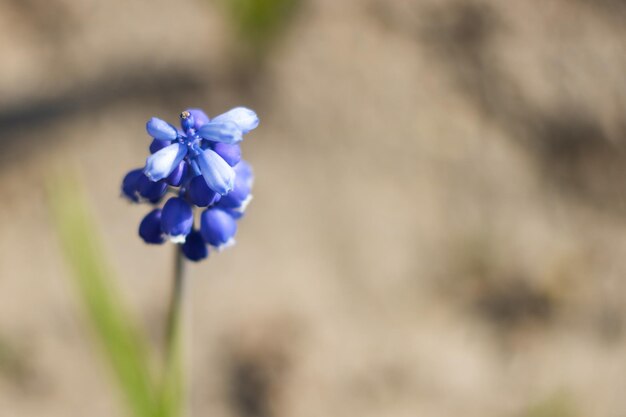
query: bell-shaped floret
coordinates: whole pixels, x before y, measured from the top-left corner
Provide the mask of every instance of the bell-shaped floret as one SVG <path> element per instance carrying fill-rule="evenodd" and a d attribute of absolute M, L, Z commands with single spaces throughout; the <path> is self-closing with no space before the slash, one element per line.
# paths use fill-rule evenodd
<path fill-rule="evenodd" d="M 208 186 L 217 193 L 224 195 L 231 191 L 234 186 L 235 172 L 232 167 L 230 167 L 226 161 L 211 149 L 207 149 L 199 152 L 195 160 Z"/>
<path fill-rule="evenodd" d="M 232 121 L 216 122 L 212 121 L 199 128 L 197 132 L 200 137 L 210 141 L 232 144 L 240 142 L 243 138 L 241 129 L 238 124 Z"/>
<path fill-rule="evenodd" d="M 225 248 L 234 244 L 234 236 L 237 230 L 237 225 L 235 219 L 226 212 L 217 208 L 209 208 L 202 213 L 201 218 L 201 227 L 200 229 L 202 236 L 207 243 L 219 249 Z"/>
<path fill-rule="evenodd" d="M 178 134 L 176 128 L 163 120 L 153 117 L 148 121 L 146 125 L 146 129 L 149 135 L 156 139 L 163 140 L 172 140 L 176 139 Z"/>
<path fill-rule="evenodd" d="M 221 196 L 210 188 L 208 186 L 203 176 L 199 175 L 191 179 L 187 190 L 189 199 L 193 204 L 199 207 L 207 207 L 219 201 Z"/>
<path fill-rule="evenodd" d="M 259 119 L 257 115 L 253 110 L 243 107 L 237 107 L 213 118 L 212 123 L 233 122 L 237 124 L 241 130 L 243 134 L 247 133 L 257 127 L 259 123 Z"/>
<path fill-rule="evenodd" d="M 213 146 L 213 150 L 225 160 L 231 167 L 235 167 L 241 160 L 241 147 L 237 144 L 218 143 Z"/>
<path fill-rule="evenodd" d="M 233 190 L 229 193 L 221 198 L 217 205 L 221 208 L 237 211 L 242 213 L 246 211 L 247 206 L 252 199 L 251 188 L 251 184 L 248 178 L 243 175 L 237 175 L 235 179 L 235 184 Z"/>
<path fill-rule="evenodd" d="M 167 190 L 167 184 L 163 181 L 154 182 L 150 180 L 142 173 L 141 177 L 138 180 L 138 191 L 141 196 L 149 201 L 153 204 L 159 202 Z"/>
<path fill-rule="evenodd" d="M 187 153 L 187 147 L 183 144 L 179 143 L 175 143 L 164 148 L 153 154 L 147 158 L 144 170 L 145 175 L 152 181 L 157 181 L 169 176 L 184 158 Z"/>
<path fill-rule="evenodd" d="M 188 165 L 186 161 L 182 160 L 178 165 L 170 174 L 165 181 L 170 185 L 175 187 L 179 187 L 184 179 L 188 169 Z"/>
<path fill-rule="evenodd" d="M 247 161 L 243 160 L 233 168 L 236 174 L 236 176 L 247 183 L 249 187 L 252 187 L 254 182 L 254 175 L 252 167 Z"/>
<path fill-rule="evenodd" d="M 193 229 L 187 236 L 185 241 L 182 247 L 182 252 L 189 260 L 197 262 L 207 257 L 208 255 L 208 249 L 207 245 L 201 235 L 199 231 Z"/>
<path fill-rule="evenodd" d="M 166 147 L 170 145 L 171 145 L 171 141 L 167 140 L 165 140 L 153 139 L 153 140 L 150 145 L 149 148 L 150 153 L 153 154 Z"/>
<path fill-rule="evenodd" d="M 191 206 L 183 199 L 179 197 L 175 197 L 169 199 L 165 204 L 162 210 L 161 221 L 161 230 L 169 237 L 172 242 L 181 243 L 185 241 L 185 237 L 190 233 L 193 225 L 193 212 Z"/>
<path fill-rule="evenodd" d="M 124 178 L 122 182 L 122 191 L 123 195 L 133 202 L 139 202 L 138 189 L 139 179 L 144 176 L 141 169 L 134 169 L 127 173 Z"/>
<path fill-rule="evenodd" d="M 141 222 L 139 228 L 139 234 L 142 239 L 147 243 L 152 244 L 160 244 L 164 242 L 164 238 L 163 233 L 161 229 L 161 209 L 155 209 L 147 214 Z"/>

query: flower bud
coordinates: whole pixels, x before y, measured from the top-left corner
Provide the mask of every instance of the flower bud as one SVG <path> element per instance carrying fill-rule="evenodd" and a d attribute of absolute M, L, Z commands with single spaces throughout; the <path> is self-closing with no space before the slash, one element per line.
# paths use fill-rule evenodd
<path fill-rule="evenodd" d="M 179 164 L 183 160 L 187 153 L 187 147 L 180 143 L 175 143 L 164 148 L 153 154 L 147 158 L 144 173 L 150 180 L 157 181 L 167 177 Z"/>
<path fill-rule="evenodd" d="M 175 197 L 169 199 L 165 204 L 162 210 L 161 221 L 161 230 L 169 237 L 172 242 L 181 243 L 185 241 L 185 237 L 190 233 L 193 225 L 193 212 L 191 206 L 183 199 L 179 197 Z"/>
<path fill-rule="evenodd" d="M 203 177 L 210 188 L 219 194 L 224 195 L 231 191 L 234 186 L 235 172 L 217 153 L 210 149 L 207 149 L 198 153 L 196 161 Z"/>
<path fill-rule="evenodd" d="M 171 145 L 171 141 L 167 140 L 165 140 L 153 139 L 153 140 L 150 145 L 149 148 L 150 153 L 153 154 L 166 147 L 170 145 Z"/>
<path fill-rule="evenodd" d="M 200 233 L 196 230 L 192 230 L 187 236 L 185 241 L 182 247 L 182 251 L 185 256 L 190 260 L 196 262 L 205 258 L 208 256 L 208 248 Z"/>
<path fill-rule="evenodd" d="M 232 167 L 236 166 L 240 162 L 241 158 L 241 147 L 237 144 L 218 143 L 213 146 L 213 150 L 219 155 Z"/>
<path fill-rule="evenodd" d="M 209 208 L 202 213 L 201 218 L 201 226 L 200 231 L 205 241 L 216 248 L 221 249 L 230 246 L 234 243 L 234 236 L 237 230 L 237 225 L 234 219 L 226 212 L 217 208 Z"/>
<path fill-rule="evenodd" d="M 148 200 L 152 203 L 157 203 L 162 197 L 165 193 L 167 189 L 167 184 L 162 181 L 154 182 L 149 179 L 142 173 L 141 177 L 138 179 L 137 186 L 138 191 L 141 196 Z"/>
<path fill-rule="evenodd" d="M 254 181 L 254 177 L 253 170 L 250 164 L 247 161 L 243 160 L 234 167 L 235 174 L 236 172 L 236 176 L 243 180 L 247 183 L 249 187 L 252 187 Z"/>
<path fill-rule="evenodd" d="M 199 207 L 206 207 L 216 203 L 216 202 L 220 200 L 220 195 L 208 187 L 207 183 L 202 175 L 198 175 L 191 180 L 189 184 L 188 191 L 188 196 L 191 202 L 195 205 Z"/>
<path fill-rule="evenodd" d="M 147 122 L 146 127 L 148 134 L 156 139 L 163 140 L 169 140 L 171 141 L 176 139 L 178 134 L 176 128 L 163 120 L 153 117 Z"/>
<path fill-rule="evenodd" d="M 237 211 L 244 212 L 252 198 L 250 181 L 244 176 L 237 175 L 235 179 L 235 184 L 233 190 L 221 198 L 218 205 L 221 208 L 229 209 Z"/>
<path fill-rule="evenodd" d="M 122 184 L 122 191 L 123 195 L 133 202 L 139 202 L 138 193 L 138 187 L 139 179 L 144 176 L 141 169 L 134 169 L 127 173 L 124 178 Z"/>
<path fill-rule="evenodd" d="M 170 174 L 165 181 L 170 185 L 176 187 L 180 186 L 184 178 L 188 168 L 187 162 L 183 160 L 178 165 Z"/>
<path fill-rule="evenodd" d="M 243 138 L 241 128 L 235 123 L 231 121 L 220 122 L 218 123 L 212 121 L 204 125 L 198 129 L 198 135 L 203 138 L 215 142 L 220 142 L 232 144 L 240 142 Z"/>
<path fill-rule="evenodd" d="M 142 239 L 147 243 L 152 244 L 160 244 L 164 242 L 163 235 L 161 228 L 161 209 L 155 209 L 147 214 L 141 222 L 139 228 L 139 234 Z"/>
<path fill-rule="evenodd" d="M 229 121 L 237 124 L 244 134 L 256 128 L 259 123 L 259 118 L 253 110 L 243 107 L 237 107 L 213 118 L 212 123 L 220 123 Z"/>

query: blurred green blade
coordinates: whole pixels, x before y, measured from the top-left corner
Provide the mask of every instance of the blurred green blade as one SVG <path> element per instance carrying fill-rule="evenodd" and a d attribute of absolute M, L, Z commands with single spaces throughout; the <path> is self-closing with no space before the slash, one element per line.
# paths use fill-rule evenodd
<path fill-rule="evenodd" d="M 285 29 L 293 16 L 295 11 L 299 5 L 301 0 L 227 0 L 223 2 L 229 13 L 232 24 L 236 29 L 244 42 L 254 49 L 264 50 L 276 37 L 280 33 Z"/>
<path fill-rule="evenodd" d="M 164 372 L 160 395 L 160 407 L 163 412 L 162 415 L 173 417 L 183 415 L 184 401 L 184 389 L 185 391 L 182 355 L 182 346 L 181 333 L 178 325 L 172 337 L 169 348 L 170 350 Z"/>
<path fill-rule="evenodd" d="M 54 221 L 66 259 L 71 269 L 75 284 L 89 317 L 119 384 L 134 414 L 138 417 L 150 417 L 159 415 L 148 363 L 147 346 L 145 339 L 132 324 L 129 316 L 114 285 L 114 276 L 109 270 L 95 225 L 91 218 L 82 194 L 75 182 L 64 180 L 50 185 L 48 196 Z"/>

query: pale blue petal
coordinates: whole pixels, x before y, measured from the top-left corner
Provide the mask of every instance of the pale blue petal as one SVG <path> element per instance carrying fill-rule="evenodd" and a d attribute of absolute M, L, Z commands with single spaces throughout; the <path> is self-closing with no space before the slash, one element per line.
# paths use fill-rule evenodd
<path fill-rule="evenodd" d="M 208 149 L 198 154 L 196 161 L 207 184 L 212 190 L 222 195 L 226 194 L 232 190 L 234 186 L 235 174 L 234 170 L 226 162 L 225 160 L 212 150 Z"/>
<path fill-rule="evenodd" d="M 187 153 L 187 147 L 184 145 L 179 143 L 175 143 L 164 148 L 153 154 L 147 158 L 144 173 L 151 181 L 158 181 L 169 176 L 172 171 L 179 165 Z"/>
<path fill-rule="evenodd" d="M 148 134 L 156 139 L 163 140 L 173 140 L 177 138 L 177 132 L 176 128 L 171 125 L 163 120 L 153 117 L 147 122 L 146 127 Z"/>
<path fill-rule="evenodd" d="M 242 130 L 234 121 L 216 122 L 212 121 L 200 127 L 197 132 L 200 137 L 211 141 L 231 144 L 240 142 L 243 139 L 242 134 Z"/>
<path fill-rule="evenodd" d="M 257 115 L 253 110 L 243 107 L 236 107 L 223 114 L 217 116 L 211 121 L 214 123 L 233 122 L 237 124 L 244 134 L 256 128 L 259 123 L 259 119 Z"/>

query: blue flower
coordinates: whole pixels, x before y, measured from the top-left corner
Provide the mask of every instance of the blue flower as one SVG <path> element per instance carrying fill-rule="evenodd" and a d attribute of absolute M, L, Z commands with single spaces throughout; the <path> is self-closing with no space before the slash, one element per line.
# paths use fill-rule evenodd
<path fill-rule="evenodd" d="M 149 148 L 150 153 L 153 154 L 162 149 L 170 145 L 171 145 L 171 141 L 167 140 L 165 140 L 153 139 L 153 140 L 150 145 Z"/>
<path fill-rule="evenodd" d="M 181 161 L 168 176 L 165 180 L 168 184 L 175 187 L 179 187 L 181 184 L 188 168 L 188 164 L 184 161 Z"/>
<path fill-rule="evenodd" d="M 213 190 L 221 195 L 225 195 L 234 188 L 235 173 L 232 167 L 221 157 L 217 153 L 210 149 L 206 149 L 198 153 L 196 162 L 198 167 L 208 186 Z"/>
<path fill-rule="evenodd" d="M 154 208 L 140 223 L 139 234 L 146 243 L 155 244 L 163 243 L 166 238 L 181 245 L 182 253 L 191 261 L 198 261 L 207 257 L 209 252 L 208 245 L 220 249 L 233 245 L 238 221 L 252 197 L 253 174 L 250 165 L 241 159 L 241 148 L 239 144 L 245 135 L 258 126 L 259 120 L 255 112 L 243 107 L 238 107 L 211 119 L 201 109 L 191 108 L 180 114 L 180 129 L 159 118 L 151 118 L 146 125 L 147 132 L 153 139 L 149 146 L 150 154 L 143 169 L 134 169 L 127 173 L 122 182 L 122 194 L 133 203 L 145 201 L 158 205 L 168 191 L 175 195 L 169 198 L 162 208 Z M 199 217 L 199 227 L 194 229 L 194 207 L 206 207 Z"/>
<path fill-rule="evenodd" d="M 227 112 L 217 116 L 211 121 L 215 123 L 233 122 L 238 125 L 244 135 L 258 126 L 259 120 L 255 112 L 249 109 L 242 107 L 238 107 L 233 109 L 232 109 Z"/>
<path fill-rule="evenodd" d="M 144 173 L 150 180 L 155 182 L 167 177 L 186 156 L 188 150 L 184 143 L 175 143 L 164 148 L 149 156 L 146 161 L 146 165 L 144 169 Z"/>
<path fill-rule="evenodd" d="M 193 210 L 189 203 L 182 198 L 178 197 L 175 197 L 168 200 L 163 207 L 161 217 L 161 229 L 170 239 L 173 243 L 183 243 L 186 237 L 191 231 L 193 224 Z"/>
<path fill-rule="evenodd" d="M 221 199 L 221 195 L 209 188 L 203 176 L 199 175 L 190 180 L 187 192 L 190 202 L 199 207 L 207 207 L 216 203 Z"/>
<path fill-rule="evenodd" d="M 141 222 L 139 228 L 139 234 L 142 239 L 147 243 L 152 244 L 160 244 L 164 242 L 163 233 L 161 229 L 161 217 L 162 213 L 161 209 L 155 209 L 147 214 Z"/>
<path fill-rule="evenodd" d="M 211 121 L 200 109 L 191 109 L 180 114 L 180 119 L 182 131 L 178 131 L 175 127 L 160 119 L 152 118 L 146 125 L 148 133 L 155 138 L 150 148 L 152 154 L 147 158 L 144 173 L 151 181 L 158 181 L 169 176 L 183 160 L 200 172 L 205 179 L 209 187 L 219 194 L 224 195 L 231 191 L 234 185 L 234 173 L 231 167 L 236 165 L 241 157 L 240 147 L 234 145 L 242 140 L 244 134 L 257 127 L 259 122 L 258 118 L 252 110 L 242 107 L 238 107 L 218 116 Z"/>
<path fill-rule="evenodd" d="M 236 144 L 216 143 L 213 147 L 213 151 L 223 158 L 231 167 L 235 167 L 241 160 L 241 147 Z"/>
<path fill-rule="evenodd" d="M 134 169 L 127 173 L 123 180 L 122 185 L 122 194 L 135 203 L 139 201 L 138 186 L 139 179 L 143 176 L 142 169 Z"/>
<path fill-rule="evenodd" d="M 148 121 L 146 125 L 146 129 L 149 134 L 156 139 L 161 140 L 167 140 L 172 141 L 176 139 L 178 135 L 175 127 L 160 119 L 153 117 Z"/>
<path fill-rule="evenodd" d="M 159 202 L 164 195 L 167 190 L 167 184 L 163 181 L 154 182 L 150 180 L 143 174 L 138 178 L 137 184 L 137 188 L 139 195 L 154 204 Z"/>
<path fill-rule="evenodd" d="M 240 127 L 235 122 L 229 121 L 226 121 L 217 123 L 211 122 L 204 125 L 198 129 L 198 134 L 203 138 L 211 141 L 232 144 L 242 141 L 243 137 L 243 133 Z"/>
<path fill-rule="evenodd" d="M 182 246 L 182 250 L 185 256 L 189 259 L 193 261 L 198 261 L 203 259 L 208 256 L 208 249 L 207 245 L 202 236 L 197 230 L 192 230 L 187 236 L 185 243 Z"/>
<path fill-rule="evenodd" d="M 218 207 L 234 211 L 240 213 L 244 213 L 252 198 L 251 192 L 253 183 L 253 176 L 251 168 L 244 160 L 235 167 L 236 176 L 233 190 L 221 198 L 217 205 Z"/>
<path fill-rule="evenodd" d="M 210 208 L 201 213 L 201 222 L 200 231 L 204 240 L 213 246 L 221 250 L 222 249 L 231 246 L 235 243 L 234 239 L 237 229 L 237 224 L 234 218 L 227 212 L 218 208 Z"/>

